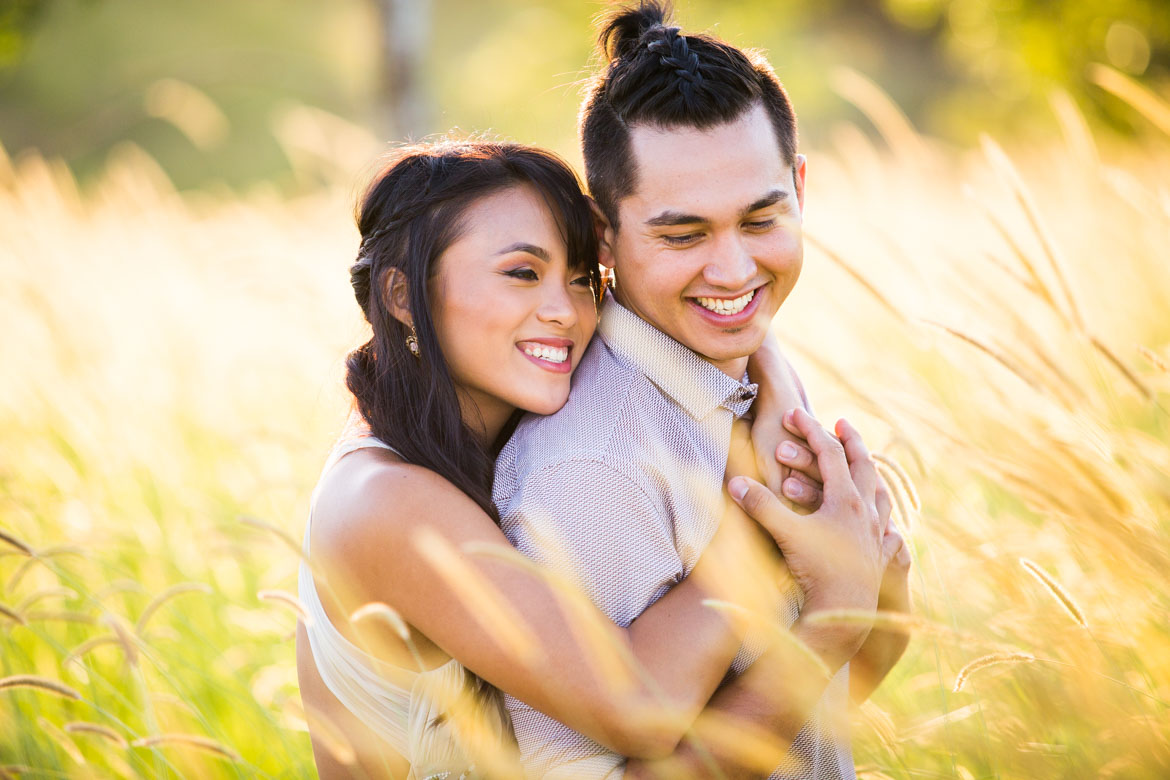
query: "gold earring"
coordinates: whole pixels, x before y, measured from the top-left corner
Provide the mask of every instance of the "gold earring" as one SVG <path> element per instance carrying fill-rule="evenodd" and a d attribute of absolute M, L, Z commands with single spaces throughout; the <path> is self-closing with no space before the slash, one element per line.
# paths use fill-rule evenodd
<path fill-rule="evenodd" d="M 406 337 L 405 342 L 408 349 L 415 358 L 420 358 L 420 349 L 417 336 L 417 333 L 412 323 L 409 325 L 411 333 Z"/>

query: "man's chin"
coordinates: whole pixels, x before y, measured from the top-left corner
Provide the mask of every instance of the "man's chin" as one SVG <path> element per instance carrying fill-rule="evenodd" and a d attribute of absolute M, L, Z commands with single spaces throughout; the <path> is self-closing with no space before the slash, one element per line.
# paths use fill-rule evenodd
<path fill-rule="evenodd" d="M 731 339 L 709 340 L 698 349 L 691 348 L 709 362 L 719 365 L 731 363 L 746 359 L 756 352 L 762 344 L 764 339 L 764 333 L 748 333 L 746 328 L 737 335 L 741 338 Z"/>

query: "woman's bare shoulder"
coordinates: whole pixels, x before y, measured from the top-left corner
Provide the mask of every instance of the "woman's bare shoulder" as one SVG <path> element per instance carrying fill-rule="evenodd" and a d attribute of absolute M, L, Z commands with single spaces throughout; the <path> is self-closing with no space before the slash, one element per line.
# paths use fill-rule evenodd
<path fill-rule="evenodd" d="M 312 526 L 312 549 L 314 554 L 341 555 L 352 561 L 355 553 L 375 549 L 384 550 L 390 545 L 400 550 L 411 543 L 411 535 L 422 525 L 446 527 L 452 520 L 461 525 L 475 527 L 479 521 L 492 524 L 491 519 L 470 499 L 450 482 L 430 469 L 404 462 L 392 451 L 380 448 L 367 448 L 352 452 L 337 462 L 322 479 L 313 509 Z"/>

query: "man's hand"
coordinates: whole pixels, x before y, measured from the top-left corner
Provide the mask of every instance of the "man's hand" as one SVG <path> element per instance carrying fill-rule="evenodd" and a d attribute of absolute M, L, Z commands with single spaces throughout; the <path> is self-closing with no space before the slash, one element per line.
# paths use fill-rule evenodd
<path fill-rule="evenodd" d="M 900 543 L 900 537 L 887 536 L 883 515 L 878 509 L 878 474 L 859 433 L 844 419 L 836 425 L 837 439 L 801 408 L 785 414 L 785 423 L 808 442 L 824 481 L 823 503 L 817 511 L 804 517 L 784 506 L 768 489 L 756 481 L 738 475 L 729 482 L 729 493 L 749 515 L 770 533 L 783 553 L 791 573 L 804 592 L 806 598 L 801 620 L 822 609 L 875 610 L 885 569 Z M 868 625 L 822 626 L 809 633 L 814 648 L 834 671 L 854 656 L 869 632 Z"/>

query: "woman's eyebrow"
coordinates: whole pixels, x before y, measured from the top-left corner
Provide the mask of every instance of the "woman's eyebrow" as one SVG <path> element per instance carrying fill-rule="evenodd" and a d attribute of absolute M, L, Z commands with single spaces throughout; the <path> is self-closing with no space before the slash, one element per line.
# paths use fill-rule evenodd
<path fill-rule="evenodd" d="M 537 257 L 546 263 L 551 262 L 551 256 L 549 252 L 543 248 L 527 242 L 516 242 L 498 251 L 495 255 L 500 256 L 518 252 L 528 253 Z"/>

